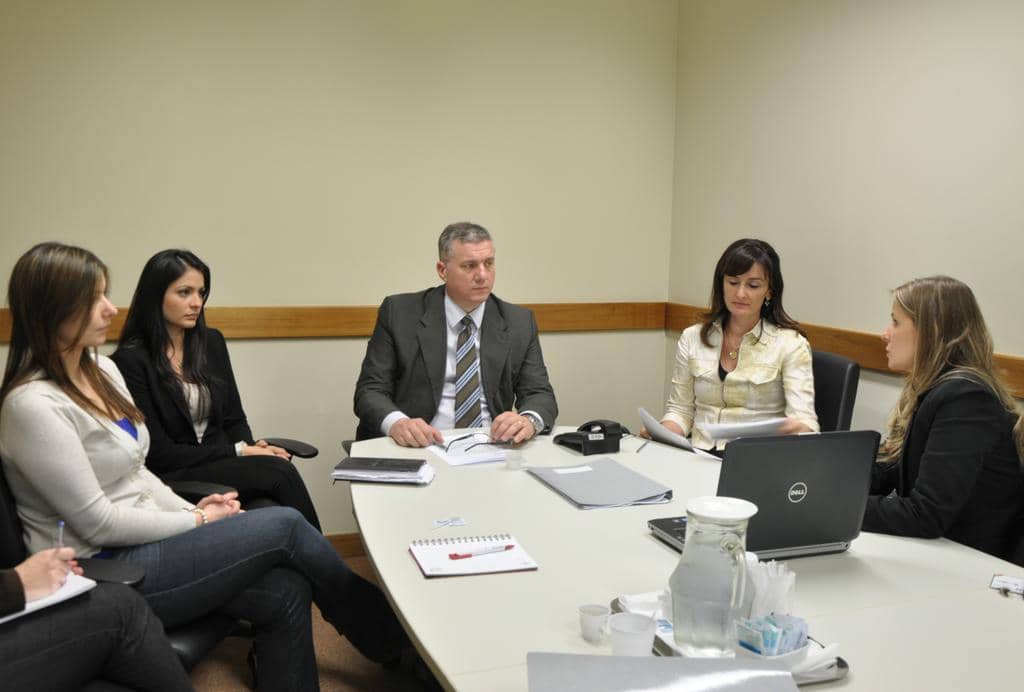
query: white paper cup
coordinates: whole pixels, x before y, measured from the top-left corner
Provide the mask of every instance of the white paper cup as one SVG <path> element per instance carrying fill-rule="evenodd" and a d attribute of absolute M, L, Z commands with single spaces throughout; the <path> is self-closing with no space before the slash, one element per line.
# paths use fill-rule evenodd
<path fill-rule="evenodd" d="M 652 655 L 653 641 L 656 629 L 654 620 L 644 615 L 623 612 L 613 614 L 609 619 L 613 654 L 619 656 L 645 656 Z"/>
<path fill-rule="evenodd" d="M 600 642 L 604 634 L 604 629 L 610 613 L 610 607 L 597 604 L 586 604 L 578 607 L 581 632 L 584 639 L 589 642 L 595 643 Z"/>

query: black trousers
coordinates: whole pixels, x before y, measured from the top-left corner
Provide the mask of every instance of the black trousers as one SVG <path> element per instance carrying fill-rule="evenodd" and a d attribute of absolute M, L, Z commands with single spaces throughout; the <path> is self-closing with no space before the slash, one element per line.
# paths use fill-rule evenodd
<path fill-rule="evenodd" d="M 188 676 L 164 634 L 163 626 L 142 597 L 132 588 L 116 584 L 101 584 L 85 594 L 0 625 L 0 685 L 6 690 L 56 691 L 89 689 L 102 690 L 132 689 L 158 692 L 192 690 Z"/>
<path fill-rule="evenodd" d="M 264 498 L 269 499 L 282 506 L 292 507 L 300 512 L 313 527 L 322 532 L 321 526 L 310 496 L 298 471 L 292 463 L 277 456 L 254 456 L 231 457 L 208 462 L 191 467 L 160 474 L 164 481 L 178 480 L 203 481 L 232 486 L 239 491 L 239 497 L 244 507 L 253 500 Z"/>

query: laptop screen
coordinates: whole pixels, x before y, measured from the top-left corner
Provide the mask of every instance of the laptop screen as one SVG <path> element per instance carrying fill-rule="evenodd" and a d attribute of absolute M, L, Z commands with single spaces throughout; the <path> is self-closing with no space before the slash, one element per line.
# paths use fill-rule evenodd
<path fill-rule="evenodd" d="M 788 557 L 845 550 L 859 533 L 869 491 L 871 469 L 876 457 L 880 436 L 876 431 L 844 431 L 815 434 L 737 439 L 727 445 L 719 479 L 717 495 L 746 499 L 756 504 L 759 510 L 748 524 L 747 548 L 762 557 Z"/>

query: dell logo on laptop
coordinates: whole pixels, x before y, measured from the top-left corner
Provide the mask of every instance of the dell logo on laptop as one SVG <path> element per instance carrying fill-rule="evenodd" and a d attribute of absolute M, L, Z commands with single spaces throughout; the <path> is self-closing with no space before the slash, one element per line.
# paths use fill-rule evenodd
<path fill-rule="evenodd" d="M 796 482 L 788 489 L 788 498 L 790 502 L 797 503 L 805 499 L 808 490 L 805 482 Z"/>

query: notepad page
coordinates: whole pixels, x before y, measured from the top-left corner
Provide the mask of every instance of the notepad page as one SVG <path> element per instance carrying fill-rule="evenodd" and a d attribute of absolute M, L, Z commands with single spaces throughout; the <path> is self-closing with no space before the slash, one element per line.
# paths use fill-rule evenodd
<path fill-rule="evenodd" d="M 23 610 L 0 618 L 0 623 L 6 622 L 58 603 L 83 593 L 95 587 L 97 582 L 86 577 L 70 573 L 62 586 L 50 595 L 27 602 Z"/>
<path fill-rule="evenodd" d="M 509 534 L 492 534 L 494 535 L 451 538 L 427 539 L 415 541 L 408 546 L 410 551 L 425 577 L 451 576 L 533 570 L 538 568 L 537 564 L 515 538 Z M 514 546 L 510 549 L 461 559 L 451 559 L 450 554 L 466 554 L 499 548 L 508 545 Z"/>

